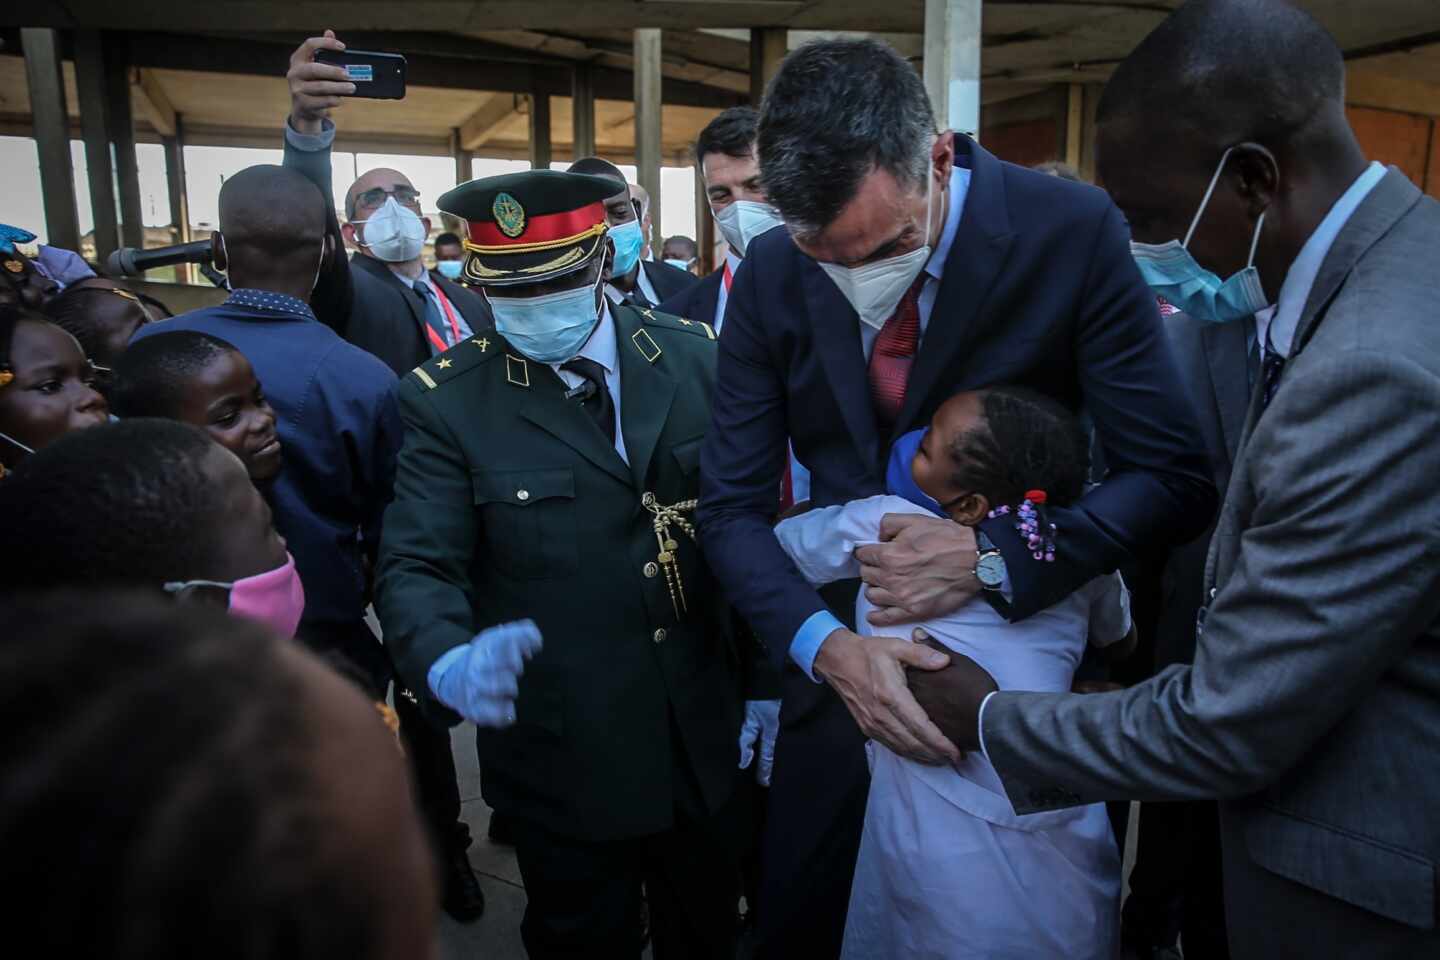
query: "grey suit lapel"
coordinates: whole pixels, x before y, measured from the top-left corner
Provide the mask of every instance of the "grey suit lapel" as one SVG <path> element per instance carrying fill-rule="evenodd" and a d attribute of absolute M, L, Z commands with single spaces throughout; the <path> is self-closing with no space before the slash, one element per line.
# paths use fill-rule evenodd
<path fill-rule="evenodd" d="M 1418 202 L 1422 194 L 1397 168 L 1391 167 L 1383 178 L 1360 204 L 1337 236 L 1322 264 L 1308 297 L 1294 336 L 1286 366 L 1290 367 L 1312 337 L 1327 308 L 1361 258 L 1403 216 Z M 1263 411 L 1260 396 L 1261 391 L 1257 390 L 1250 406 L 1241 443 L 1246 444 Z"/>
<path fill-rule="evenodd" d="M 1328 307 L 1360 260 L 1422 197 L 1421 192 L 1396 168 L 1392 167 L 1358 207 L 1340 232 L 1322 264 L 1303 311 L 1292 343 L 1287 370 L 1313 337 Z M 1221 549 L 1239 550 L 1239 531 L 1231 528 L 1239 525 L 1232 516 L 1238 505 L 1227 495 L 1207 559 L 1205 576 L 1206 590 L 1213 592 Z M 1248 451 L 1248 444 L 1262 413 L 1261 390 L 1257 389 L 1252 397 L 1235 462 L 1237 466 Z M 1245 504 L 1247 513 L 1253 504 Z"/>
<path fill-rule="evenodd" d="M 1336 238 L 1317 275 L 1299 322 L 1290 354 L 1292 359 L 1309 340 L 1321 315 L 1358 262 L 1381 237 L 1420 200 L 1422 193 L 1399 169 L 1392 166 L 1355 211 Z"/>

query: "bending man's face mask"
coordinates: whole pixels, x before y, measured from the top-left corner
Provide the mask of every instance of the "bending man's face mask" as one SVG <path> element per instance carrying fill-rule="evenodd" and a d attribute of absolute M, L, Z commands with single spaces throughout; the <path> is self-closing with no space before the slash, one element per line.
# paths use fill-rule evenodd
<path fill-rule="evenodd" d="M 855 310 L 861 322 L 877 330 L 882 329 L 886 321 L 895 311 L 906 292 L 925 266 L 933 252 L 930 240 L 933 217 L 932 203 L 935 178 L 933 169 L 927 168 L 926 221 L 923 245 L 910 252 L 853 268 L 825 262 L 817 261 Z"/>
<path fill-rule="evenodd" d="M 1186 314 L 1202 323 L 1223 323 L 1248 317 L 1266 308 L 1268 304 L 1254 259 L 1265 217 L 1262 212 L 1252 237 L 1246 268 L 1224 280 L 1200 265 L 1188 251 L 1188 246 L 1211 198 L 1232 148 L 1223 155 L 1183 241 L 1173 240 L 1159 245 L 1131 242 L 1132 253 L 1143 278 L 1155 293 Z"/>
<path fill-rule="evenodd" d="M 386 198 L 386 202 L 367 219 L 350 221 L 353 226 L 364 226 L 357 240 L 377 258 L 385 262 L 402 263 L 410 261 L 420 256 L 426 237 L 424 222 L 415 212 L 401 205 L 392 196 Z"/>

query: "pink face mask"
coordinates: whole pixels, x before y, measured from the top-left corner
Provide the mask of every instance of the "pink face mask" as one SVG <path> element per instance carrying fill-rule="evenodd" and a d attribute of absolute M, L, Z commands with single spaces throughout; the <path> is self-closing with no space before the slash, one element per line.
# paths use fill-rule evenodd
<path fill-rule="evenodd" d="M 303 587 L 292 557 L 287 551 L 287 562 L 279 568 L 254 576 L 240 579 L 231 583 L 201 580 L 167 583 L 163 585 L 166 592 L 177 593 L 192 587 L 211 587 L 229 590 L 228 610 L 231 615 L 260 622 L 285 638 L 292 638 L 300 622 L 305 600 Z"/>

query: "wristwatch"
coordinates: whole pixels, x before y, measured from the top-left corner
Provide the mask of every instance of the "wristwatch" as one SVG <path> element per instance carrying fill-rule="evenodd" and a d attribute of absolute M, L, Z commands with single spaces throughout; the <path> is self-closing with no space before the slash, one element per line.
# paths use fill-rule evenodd
<path fill-rule="evenodd" d="M 998 548 L 983 531 L 976 529 L 977 559 L 974 574 L 984 590 L 996 592 L 1000 591 L 1008 575 L 1008 570 L 1005 559 Z"/>

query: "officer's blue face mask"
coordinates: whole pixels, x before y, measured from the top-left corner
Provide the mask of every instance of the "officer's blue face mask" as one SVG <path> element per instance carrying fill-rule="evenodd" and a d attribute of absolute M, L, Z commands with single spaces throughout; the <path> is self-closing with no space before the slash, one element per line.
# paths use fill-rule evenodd
<path fill-rule="evenodd" d="M 558 363 L 570 360 L 578 355 L 599 322 L 598 291 L 603 279 L 603 269 L 594 284 L 531 298 L 487 297 L 494 317 L 496 330 L 521 354 L 539 363 Z"/>
<path fill-rule="evenodd" d="M 1173 240 L 1159 245 L 1131 242 L 1132 254 L 1145 281 L 1155 293 L 1189 316 L 1202 323 L 1223 323 L 1251 316 L 1269 306 L 1253 260 L 1264 221 L 1263 212 L 1257 222 L 1246 267 L 1226 280 L 1203 268 L 1188 251 L 1188 246 L 1212 195 L 1231 150 L 1227 150 L 1222 157 L 1183 241 Z"/>
<path fill-rule="evenodd" d="M 635 219 L 610 228 L 608 234 L 614 244 L 615 254 L 611 273 L 612 277 L 625 277 L 635 268 L 644 247 L 644 237 L 640 222 Z"/>

